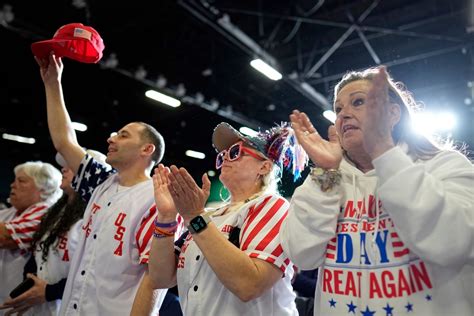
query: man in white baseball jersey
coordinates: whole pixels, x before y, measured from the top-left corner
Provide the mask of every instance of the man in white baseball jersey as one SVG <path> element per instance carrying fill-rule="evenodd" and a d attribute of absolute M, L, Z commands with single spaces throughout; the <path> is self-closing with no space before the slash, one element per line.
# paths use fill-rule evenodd
<path fill-rule="evenodd" d="M 153 187 L 150 176 L 153 166 L 162 159 L 164 152 L 164 139 L 150 124 L 135 122 L 128 124 L 108 138 L 109 147 L 106 160 L 115 170 L 108 171 L 78 144 L 63 98 L 61 80 L 63 65 L 61 59 L 52 54 L 46 59 L 36 59 L 39 65 L 46 92 L 48 124 L 52 140 L 56 149 L 64 158 L 68 166 L 77 173 L 72 185 L 88 202 L 83 221 L 82 234 L 72 260 L 61 307 L 60 315 L 129 315 L 136 294 L 141 302 L 137 307 L 150 311 L 154 304 L 154 297 L 160 305 L 166 291 L 160 291 L 154 295 L 148 276 L 148 258 L 155 214 Z"/>
<path fill-rule="evenodd" d="M 15 178 L 11 185 L 9 200 L 12 206 L 8 208 L 0 210 L 0 305 L 9 297 L 9 293 L 23 280 L 23 267 L 27 261 L 33 235 L 38 228 L 42 217 L 47 211 L 50 206 L 55 203 L 60 196 L 62 191 L 59 187 L 61 182 L 61 172 L 50 164 L 37 161 L 32 161 L 18 165 L 14 168 Z M 4 315 L 1 310 L 0 315 Z"/>

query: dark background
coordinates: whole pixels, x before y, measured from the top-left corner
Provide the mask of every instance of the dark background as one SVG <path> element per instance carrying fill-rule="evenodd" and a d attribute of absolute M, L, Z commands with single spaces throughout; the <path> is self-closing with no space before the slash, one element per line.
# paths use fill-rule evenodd
<path fill-rule="evenodd" d="M 321 134 L 325 134 L 329 123 L 321 114 L 330 105 L 332 88 L 346 70 L 367 68 L 381 63 L 387 65 L 395 79 L 403 82 L 430 111 L 449 110 L 457 116 L 457 124 L 450 137 L 472 147 L 474 143 L 473 126 L 474 107 L 472 83 L 474 79 L 473 49 L 474 15 L 471 1 L 463 0 L 306 1 L 233 1 L 225 0 L 207 1 L 103 1 L 81 0 L 35 1 L 0 1 L 1 76 L 0 101 L 0 132 L 36 138 L 36 144 L 28 145 L 0 139 L 0 200 L 6 199 L 13 176 L 12 167 L 28 160 L 41 160 L 53 162 L 55 152 L 47 131 L 43 85 L 29 46 L 32 42 L 51 38 L 58 28 L 66 23 L 79 22 L 97 29 L 105 42 L 104 56 L 100 64 L 82 64 L 66 59 L 63 79 L 66 102 L 73 120 L 87 124 L 89 130 L 77 133 L 81 145 L 107 152 L 107 136 L 130 121 L 139 120 L 153 124 L 164 136 L 168 144 L 164 163 L 185 166 L 198 179 L 203 172 L 214 169 L 214 153 L 210 141 L 213 128 L 223 120 L 235 126 L 268 127 L 286 120 L 293 108 L 308 112 Z M 279 81 L 271 81 L 249 66 L 249 60 L 266 54 L 274 58 L 276 66 L 285 77 Z M 184 104 L 178 108 L 171 108 L 146 98 L 143 93 L 152 87 L 163 92 L 180 96 Z M 229 31 L 218 22 L 226 19 L 254 42 L 253 48 L 234 31 Z M 299 87 L 304 82 L 309 84 L 328 104 L 310 96 Z M 186 149 L 198 150 L 208 155 L 204 161 L 184 156 Z M 283 185 L 285 195 L 291 195 L 295 185 L 285 173 Z M 114 53 L 119 63 L 115 68 L 107 67 L 107 61 Z M 166 78 L 166 85 L 160 89 L 155 86 L 159 75 Z M 135 72 L 140 66 L 147 72 L 143 78 L 135 78 Z M 184 88 L 184 95 L 179 93 L 179 87 Z"/>

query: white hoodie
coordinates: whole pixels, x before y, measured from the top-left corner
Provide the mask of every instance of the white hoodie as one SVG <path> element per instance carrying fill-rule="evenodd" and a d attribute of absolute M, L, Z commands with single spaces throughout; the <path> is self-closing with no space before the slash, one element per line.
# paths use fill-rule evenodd
<path fill-rule="evenodd" d="M 470 161 L 455 151 L 444 151 L 427 161 L 414 161 L 399 147 L 395 147 L 373 161 L 374 169 L 364 174 L 344 160 L 340 163 L 343 176 L 341 185 L 326 193 L 308 176 L 303 185 L 296 190 L 292 199 L 288 217 L 284 221 L 280 235 L 283 248 L 295 265 L 304 270 L 319 268 L 318 283 L 316 289 L 314 315 L 321 315 L 434 315 L 474 315 L 474 168 Z"/>

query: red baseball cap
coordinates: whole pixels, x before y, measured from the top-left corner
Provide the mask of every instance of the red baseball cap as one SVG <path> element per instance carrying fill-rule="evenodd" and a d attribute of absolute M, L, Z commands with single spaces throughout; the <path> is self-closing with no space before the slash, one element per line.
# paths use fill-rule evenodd
<path fill-rule="evenodd" d="M 52 50 L 55 54 L 57 57 L 67 57 L 80 62 L 89 63 L 97 63 L 102 57 L 102 52 L 105 47 L 102 39 L 98 32 L 93 28 L 89 26 L 85 26 L 80 23 L 70 23 L 59 28 L 54 35 L 52 39 L 32 43 L 31 48 L 34 55 L 40 58 L 44 58 L 48 56 Z"/>

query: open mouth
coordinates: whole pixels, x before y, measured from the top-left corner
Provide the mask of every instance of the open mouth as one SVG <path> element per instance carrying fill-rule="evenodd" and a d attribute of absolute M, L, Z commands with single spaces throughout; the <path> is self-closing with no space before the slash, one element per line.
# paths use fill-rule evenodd
<path fill-rule="evenodd" d="M 349 131 L 359 129 L 356 126 L 352 125 L 346 125 L 344 127 L 343 125 L 342 131 L 344 135 L 347 131 Z"/>

